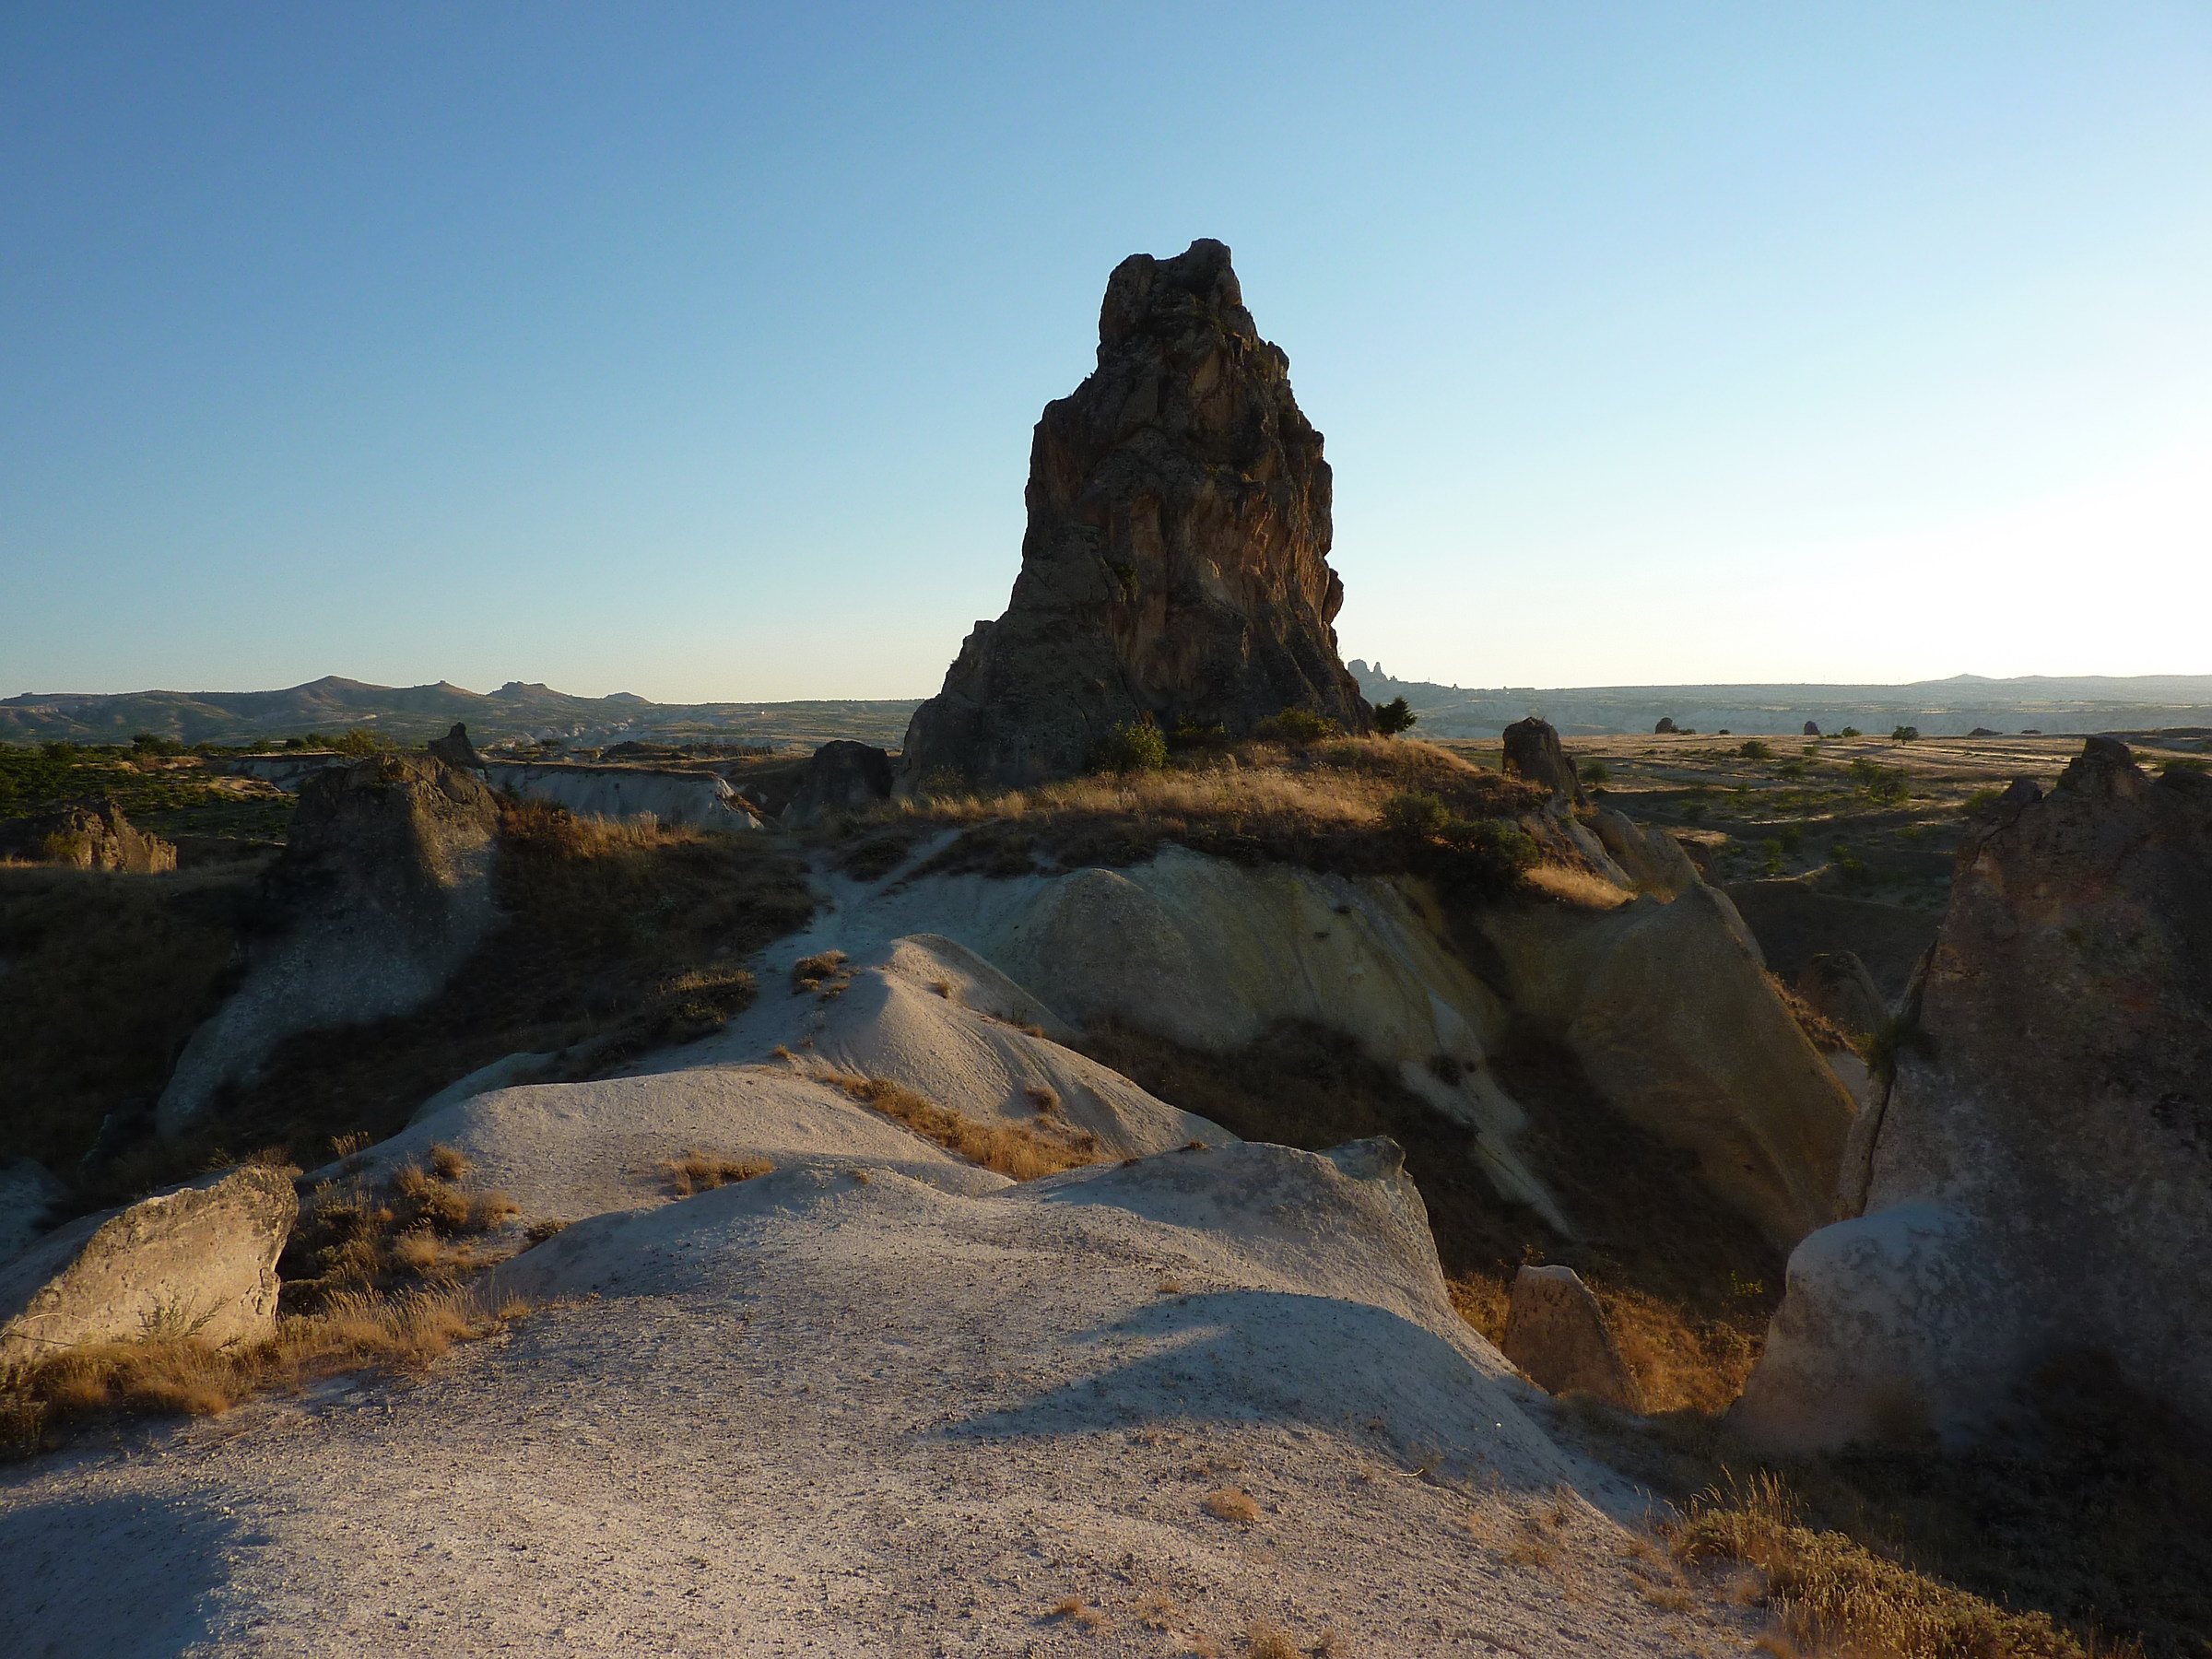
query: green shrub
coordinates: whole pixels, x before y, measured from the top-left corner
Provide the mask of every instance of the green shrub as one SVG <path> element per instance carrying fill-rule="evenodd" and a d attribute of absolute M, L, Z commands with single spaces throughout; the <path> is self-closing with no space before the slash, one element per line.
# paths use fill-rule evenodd
<path fill-rule="evenodd" d="M 1764 760 L 1771 758 L 1772 751 L 1769 745 L 1758 739 L 1750 739 L 1740 745 L 1737 752 L 1742 758 L 1757 760 Z"/>
<path fill-rule="evenodd" d="M 366 728 L 356 727 L 340 734 L 329 746 L 340 754 L 359 758 L 371 757 L 394 747 L 391 741 Z"/>
<path fill-rule="evenodd" d="M 2199 757 L 2170 757 L 2159 762 L 2159 771 L 2163 774 L 2181 772 L 2190 772 L 2202 773 L 2212 772 L 2212 761 Z"/>
<path fill-rule="evenodd" d="M 1863 735 L 1859 729 L 1849 725 L 1842 727 L 1838 735 L 1843 738 L 1856 738 Z"/>
<path fill-rule="evenodd" d="M 79 753 L 77 746 L 69 741 L 46 741 L 40 746 L 40 752 L 44 759 L 56 761 L 68 761 L 76 759 Z"/>
<path fill-rule="evenodd" d="M 1893 728 L 1890 739 L 1893 743 L 1900 744 L 1917 740 L 1921 735 L 1916 725 L 1900 724 Z"/>
<path fill-rule="evenodd" d="M 1201 749 L 1215 750 L 1228 748 L 1230 741 L 1225 727 L 1218 723 L 1202 726 L 1187 715 L 1179 719 L 1167 736 L 1167 744 L 1171 749 Z"/>
<path fill-rule="evenodd" d="M 1780 839 L 1769 839 L 1761 841 L 1761 851 L 1763 857 L 1763 873 L 1770 877 L 1780 876 L 1783 870 L 1784 853 L 1783 844 Z"/>
<path fill-rule="evenodd" d="M 1168 747 L 1166 739 L 1147 711 L 1134 721 L 1118 725 L 1100 743 L 1094 759 L 1094 770 L 1120 773 L 1160 770 L 1168 764 Z"/>
<path fill-rule="evenodd" d="M 1582 781 L 1594 787 L 1601 787 L 1609 783 L 1609 771 L 1604 761 L 1592 759 L 1578 762 L 1578 772 Z"/>
<path fill-rule="evenodd" d="M 1378 734 L 1386 736 L 1395 735 L 1409 730 L 1420 718 L 1411 709 L 1406 698 L 1401 696 L 1374 708 L 1374 726 Z"/>
<path fill-rule="evenodd" d="M 1783 763 L 1777 770 L 1777 776 L 1786 780 L 1796 781 L 1805 779 L 1808 774 L 1809 769 L 1804 759 L 1792 759 Z"/>
<path fill-rule="evenodd" d="M 1297 744 L 1309 744 L 1341 735 L 1341 727 L 1334 719 L 1298 708 L 1287 708 L 1267 721 L 1261 723 L 1260 735 Z"/>

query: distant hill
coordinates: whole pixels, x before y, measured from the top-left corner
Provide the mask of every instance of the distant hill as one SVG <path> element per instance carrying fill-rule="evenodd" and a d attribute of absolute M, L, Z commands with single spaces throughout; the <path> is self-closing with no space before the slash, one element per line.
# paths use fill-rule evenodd
<path fill-rule="evenodd" d="M 148 691 L 115 694 L 29 693 L 0 700 L 0 741 L 22 743 L 60 739 L 90 743 L 124 743 L 142 732 L 191 743 L 248 741 L 367 727 L 405 744 L 439 735 L 461 721 L 479 743 L 527 735 L 595 744 L 632 739 L 682 737 L 764 742 L 818 742 L 843 736 L 896 747 L 919 700 L 661 705 L 625 692 L 594 700 L 562 693 L 544 685 L 512 681 L 490 693 L 477 693 L 447 682 L 398 689 L 330 676 L 289 689 L 253 692 Z"/>
<path fill-rule="evenodd" d="M 1371 702 L 1403 697 L 1420 717 L 1419 735 L 1467 738 L 1497 736 L 1507 724 L 1535 713 L 1568 735 L 1649 732 L 1662 716 L 1700 731 L 1765 735 L 1796 735 L 1809 719 L 1830 734 L 1847 724 L 1875 733 L 1911 724 L 1928 735 L 1963 735 L 1979 726 L 2008 732 L 2084 733 L 2181 726 L 2212 727 L 2212 676 L 2039 677 L 1996 679 L 1970 676 L 1898 685 L 1700 685 L 1559 688 L 1471 688 L 1401 680 L 1357 658 L 1347 665 Z"/>

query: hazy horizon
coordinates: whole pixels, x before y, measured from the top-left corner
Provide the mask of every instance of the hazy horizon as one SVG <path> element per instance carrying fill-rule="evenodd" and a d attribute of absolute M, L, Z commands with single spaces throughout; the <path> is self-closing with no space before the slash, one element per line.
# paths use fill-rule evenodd
<path fill-rule="evenodd" d="M 532 682 L 673 703 L 929 696 L 973 621 L 1000 614 L 1018 566 L 1030 424 L 1088 371 L 1104 279 L 1120 257 L 1219 236 L 1335 465 L 1343 654 L 1465 688 L 1826 684 L 2212 672 L 2200 616 L 2212 507 L 2212 12 L 2137 0 L 2108 7 L 1636 6 L 1018 9 L 386 6 L 372 14 L 104 4 L 0 17 L 0 696 L 291 687 L 333 672 L 386 686 Z"/>

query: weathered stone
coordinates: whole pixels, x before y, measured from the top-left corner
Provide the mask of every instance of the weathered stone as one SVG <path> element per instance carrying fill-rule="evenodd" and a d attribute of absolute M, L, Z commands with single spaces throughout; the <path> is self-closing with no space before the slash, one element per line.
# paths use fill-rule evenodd
<path fill-rule="evenodd" d="M 1641 1391 L 1623 1359 L 1595 1297 L 1571 1268 L 1557 1265 L 1522 1265 L 1513 1282 L 1501 1352 L 1531 1380 L 1550 1394 L 1584 1393 L 1634 1412 L 1643 1410 Z"/>
<path fill-rule="evenodd" d="M 1809 1042 L 1768 976 L 1757 945 L 1726 897 L 1700 882 L 1666 902 L 1647 896 L 1601 912 L 1498 908 L 1478 914 L 1474 924 L 1497 950 L 1519 1014 L 1570 1052 L 1607 1104 L 1636 1126 L 1694 1156 L 1700 1183 L 1784 1251 L 1835 1217 L 1833 1194 L 1855 1109 L 1843 1085 Z"/>
<path fill-rule="evenodd" d="M 976 625 L 947 674 L 942 692 L 917 710 L 906 737 L 901 771 L 912 782 L 947 771 L 972 780 L 1018 784 L 1080 771 L 1114 730 L 1148 715 L 1163 729 L 1219 727 L 1234 737 L 1288 708 L 1327 717 L 1353 734 L 1371 730 L 1371 713 L 1338 655 L 1333 621 L 1342 604 L 1342 584 L 1329 566 L 1331 480 L 1322 441 L 1293 399 L 1285 353 L 1259 337 L 1223 244 L 1204 239 L 1171 260 L 1135 254 L 1112 272 L 1102 308 L 1096 371 L 1069 396 L 1049 405 L 1034 431 L 1021 566 L 1006 615 Z"/>
<path fill-rule="evenodd" d="M 1702 882 L 1699 870 L 1679 842 L 1659 827 L 1641 825 L 1618 811 L 1600 810 L 1594 818 L 1595 831 L 1606 851 L 1639 891 L 1669 899 Z"/>
<path fill-rule="evenodd" d="M 1947 912 L 1908 1001 L 1916 1030 L 1898 1045 L 1894 1077 L 1843 1173 L 1845 1221 L 1809 1237 L 1792 1258 L 1785 1300 L 1736 1415 L 1747 1432 L 1781 1450 L 1924 1432 L 1968 1435 L 2005 1409 L 2009 1391 L 2048 1361 L 2088 1350 L 2111 1357 L 2134 1386 L 2190 1416 L 2212 1422 L 2212 1299 L 2204 1262 L 2212 1230 L 2212 778 L 2171 771 L 2154 783 L 2116 740 L 2092 737 L 2048 796 L 2020 788 L 1968 826 Z"/>
<path fill-rule="evenodd" d="M 22 1255 L 46 1231 L 55 1206 L 67 1197 L 67 1188 L 40 1163 L 30 1158 L 19 1158 L 0 1165 L 0 1265 Z"/>
<path fill-rule="evenodd" d="M 1532 716 L 1506 726 L 1503 733 L 1503 769 L 1565 797 L 1571 805 L 1582 806 L 1585 800 L 1573 762 L 1565 754 L 1555 729 L 1543 720 Z"/>
<path fill-rule="evenodd" d="M 1886 1016 L 1886 1004 L 1879 988 L 1862 960 L 1853 952 L 1845 950 L 1815 954 L 1806 962 L 1797 978 L 1795 991 L 1813 1009 L 1850 1036 L 1864 1036 L 1878 1030 Z"/>
<path fill-rule="evenodd" d="M 275 1268 L 299 1209 L 292 1182 L 285 1171 L 250 1165 L 198 1180 L 115 1211 L 81 1218 L 57 1230 L 0 1271 L 0 1366 L 45 1358 L 81 1345 L 165 1335 L 192 1335 L 218 1344 L 266 1335 L 274 1330 L 279 1285 Z"/>
<path fill-rule="evenodd" d="M 819 746 L 810 759 L 801 783 L 780 819 L 786 827 L 800 828 L 818 821 L 827 814 L 838 811 L 860 811 L 889 798 L 894 782 L 888 755 L 882 749 L 855 741 L 835 740 Z"/>
<path fill-rule="evenodd" d="M 254 946 L 241 986 L 189 1041 L 157 1107 L 157 1127 L 174 1135 L 201 1113 L 223 1084 L 250 1077 L 278 1041 L 297 1032 L 354 1025 L 411 1011 L 433 996 L 488 935 L 496 918 L 490 882 L 499 818 L 497 800 L 482 780 L 431 757 L 394 751 L 317 773 L 302 784 L 286 850 L 267 877 L 267 893 L 277 925 Z"/>
<path fill-rule="evenodd" d="M 1653 729 L 1654 735 L 1673 734 L 1677 730 L 1675 721 L 1670 717 L 1662 717 L 1655 724 Z"/>
<path fill-rule="evenodd" d="M 25 818 L 0 822 L 0 856 L 69 865 L 81 869 L 141 874 L 170 872 L 177 867 L 177 849 L 171 844 L 135 830 L 112 799 L 70 805 Z"/>
<path fill-rule="evenodd" d="M 1803 735 L 1813 737 L 1818 737 L 1821 735 L 1821 730 L 1818 723 L 1814 721 L 1808 720 L 1803 724 Z"/>
<path fill-rule="evenodd" d="M 456 723 L 446 736 L 431 741 L 427 747 L 428 752 L 450 766 L 481 773 L 485 764 L 470 740 L 465 724 Z"/>

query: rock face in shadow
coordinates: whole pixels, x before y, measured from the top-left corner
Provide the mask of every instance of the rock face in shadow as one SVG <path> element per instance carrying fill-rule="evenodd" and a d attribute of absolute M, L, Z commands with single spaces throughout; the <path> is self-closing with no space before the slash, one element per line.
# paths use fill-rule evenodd
<path fill-rule="evenodd" d="M 1844 1204 L 1860 1214 L 1806 1239 L 1790 1263 L 1787 1294 L 1737 1416 L 1769 1445 L 1794 1449 L 1937 1430 L 1963 1434 L 2003 1414 L 2010 1390 L 2044 1362 L 2086 1351 L 2109 1355 L 2136 1387 L 2212 1421 L 2212 1297 L 2205 1260 L 2212 1230 L 2212 778 L 2176 771 L 2153 783 L 2117 741 L 2093 737 L 2048 796 L 2018 783 L 1962 842 L 1948 910 L 1908 1005 L 1918 1032 L 1900 1044 L 1894 1078 L 1844 1174 Z"/>
<path fill-rule="evenodd" d="M 297 1215 L 297 1200 L 288 1173 L 250 1164 L 65 1226 L 0 1270 L 0 1366 L 47 1358 L 76 1346 L 159 1335 L 194 1335 L 216 1344 L 266 1335 L 274 1331 L 279 1286 L 275 1267 Z"/>
<path fill-rule="evenodd" d="M 302 784 L 285 853 L 269 874 L 267 895 L 277 922 L 274 933 L 254 949 L 240 989 L 192 1036 L 157 1107 L 157 1128 L 175 1134 L 201 1114 L 224 1084 L 250 1077 L 278 1042 L 298 1032 L 358 1024 L 411 1011 L 433 996 L 488 933 L 496 919 L 490 882 L 499 818 L 496 797 L 482 781 L 429 756 L 394 752 L 322 771 Z"/>
<path fill-rule="evenodd" d="M 1174 259 L 1133 255 L 1114 269 L 1103 301 L 1096 371 L 1069 396 L 1048 406 L 1034 432 L 1020 571 L 1005 616 L 975 626 L 939 692 L 916 712 L 905 740 L 903 772 L 912 782 L 947 771 L 971 781 L 1019 784 L 1077 771 L 1114 729 L 1149 715 L 1164 731 L 1186 722 L 1239 735 L 1287 708 L 1312 712 L 1359 734 L 1371 729 L 1371 713 L 1338 654 L 1333 625 L 1343 586 L 1331 568 L 1331 477 L 1321 440 L 1292 397 L 1286 354 L 1258 336 L 1223 243 L 1202 239 Z"/>
<path fill-rule="evenodd" d="M 1596 1299 L 1574 1271 L 1566 1265 L 1524 1265 L 1518 1269 L 1512 1289 L 1507 1325 L 1501 1346 L 1503 1355 L 1548 1394 L 1585 1393 L 1630 1411 L 1643 1410 L 1642 1394 L 1619 1353 Z"/>
<path fill-rule="evenodd" d="M 1806 1003 L 1848 1035 L 1861 1038 L 1880 1029 L 1886 1014 L 1885 999 L 1865 963 L 1853 952 L 1846 950 L 1814 954 L 1797 975 L 1795 989 Z"/>
<path fill-rule="evenodd" d="M 177 868 L 177 847 L 135 829 L 112 799 L 94 803 L 77 804 L 0 824 L 0 856 L 70 865 L 81 869 L 138 874 L 163 873 Z"/>
<path fill-rule="evenodd" d="M 886 751 L 861 742 L 839 739 L 820 745 L 809 759 L 801 782 L 781 817 L 784 827 L 798 828 L 817 823 L 827 814 L 841 811 L 859 811 L 890 798 L 893 783 L 892 766 Z"/>
<path fill-rule="evenodd" d="M 1560 795 L 1575 806 L 1583 805 L 1585 800 L 1574 765 L 1566 755 L 1554 727 L 1533 716 L 1505 726 L 1503 735 L 1503 769 Z"/>
<path fill-rule="evenodd" d="M 1668 903 L 1644 897 L 1606 912 L 1577 914 L 1551 908 L 1491 911 L 1477 924 L 1509 967 L 1515 1007 L 1571 1052 L 1607 1102 L 1637 1126 L 1695 1157 L 1700 1181 L 1784 1251 L 1832 1218 L 1834 1185 L 1855 1111 L 1845 1088 L 1805 1036 L 1766 973 L 1756 944 L 1725 896 L 1700 883 Z"/>

